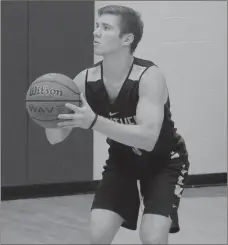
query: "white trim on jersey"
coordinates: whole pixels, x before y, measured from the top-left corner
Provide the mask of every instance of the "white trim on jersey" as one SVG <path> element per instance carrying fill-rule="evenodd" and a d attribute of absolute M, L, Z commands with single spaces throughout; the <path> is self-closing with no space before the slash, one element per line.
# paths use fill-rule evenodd
<path fill-rule="evenodd" d="M 88 73 L 87 80 L 89 82 L 95 82 L 99 80 L 101 80 L 101 66 L 99 65 L 88 69 Z"/>
<path fill-rule="evenodd" d="M 145 67 L 134 64 L 131 72 L 128 79 L 130 80 L 137 81 L 139 80 L 142 74 L 147 68 L 148 67 Z"/>

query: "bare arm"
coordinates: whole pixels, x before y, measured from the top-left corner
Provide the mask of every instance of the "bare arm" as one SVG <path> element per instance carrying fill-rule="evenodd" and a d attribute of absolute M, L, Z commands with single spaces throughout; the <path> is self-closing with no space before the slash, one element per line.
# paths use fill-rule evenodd
<path fill-rule="evenodd" d="M 53 145 L 61 142 L 69 135 L 72 130 L 72 128 L 65 128 L 61 129 L 55 128 L 45 128 L 45 133 L 47 138 L 49 142 L 49 143 Z"/>
<path fill-rule="evenodd" d="M 62 142 L 63 140 L 67 138 L 70 133 L 71 133 L 72 129 L 71 127 L 67 127 L 69 128 L 64 128 L 60 129 L 56 128 L 45 129 L 45 133 L 48 140 L 50 144 L 54 144 Z M 74 79 L 73 81 L 74 81 L 80 92 L 84 93 L 85 91 L 85 82 L 86 70 L 84 70 L 78 74 Z"/>
<path fill-rule="evenodd" d="M 146 150 L 147 151 L 152 151 L 154 147 L 159 136 L 162 124 L 164 117 L 164 105 L 167 99 L 168 95 L 166 83 L 164 77 L 157 67 L 150 67 L 145 73 L 142 78 L 140 82 L 139 91 L 139 101 L 137 107 L 136 115 L 136 119 L 137 125 L 126 125 L 117 123 L 103 117 L 99 116 L 97 121 L 93 129 L 105 135 L 111 139 L 123 144 L 134 147 Z"/>

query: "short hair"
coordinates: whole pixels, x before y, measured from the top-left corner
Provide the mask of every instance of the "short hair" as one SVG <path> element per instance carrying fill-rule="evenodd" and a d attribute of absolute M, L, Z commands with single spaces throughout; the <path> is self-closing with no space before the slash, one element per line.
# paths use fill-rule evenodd
<path fill-rule="evenodd" d="M 120 29 L 121 27 L 120 36 L 121 36 L 128 33 L 131 33 L 135 36 L 130 48 L 132 54 L 133 53 L 137 47 L 142 37 L 143 33 L 143 29 L 144 25 L 141 19 L 141 18 L 140 14 L 131 8 L 123 6 L 117 5 L 109 5 L 104 7 L 103 7 L 98 10 L 98 16 L 100 16 L 104 14 L 111 14 L 122 17 L 121 18 L 121 24 Z"/>

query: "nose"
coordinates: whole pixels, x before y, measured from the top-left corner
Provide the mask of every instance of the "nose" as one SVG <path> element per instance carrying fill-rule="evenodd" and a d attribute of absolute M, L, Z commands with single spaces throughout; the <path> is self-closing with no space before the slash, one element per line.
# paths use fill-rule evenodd
<path fill-rule="evenodd" d="M 93 33 L 94 37 L 100 37 L 101 36 L 101 32 L 99 27 L 96 27 Z"/>

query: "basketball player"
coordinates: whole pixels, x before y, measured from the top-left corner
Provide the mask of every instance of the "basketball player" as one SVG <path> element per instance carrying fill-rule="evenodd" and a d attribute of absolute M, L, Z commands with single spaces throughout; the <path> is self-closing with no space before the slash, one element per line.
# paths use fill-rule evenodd
<path fill-rule="evenodd" d="M 140 230 L 140 239 L 143 244 L 168 244 L 168 234 L 180 231 L 177 210 L 189 168 L 188 155 L 183 138 L 177 133 L 171 118 L 169 98 L 165 79 L 159 68 L 151 61 L 135 58 L 133 54 L 143 34 L 143 24 L 138 13 L 132 9 L 121 6 L 107 6 L 98 10 L 98 17 L 94 34 L 94 49 L 96 54 L 102 56 L 103 60 L 81 72 L 75 77 L 74 81 L 81 92 L 82 107 L 69 104 L 65 105 L 76 113 L 58 115 L 62 119 L 67 119 L 60 123 L 58 129 L 46 129 L 46 134 L 50 143 L 54 144 L 62 141 L 67 137 L 74 127 L 80 127 L 86 129 L 91 128 L 107 136 L 107 142 L 109 146 L 109 157 L 106 162 L 99 187 L 95 195 L 91 210 L 91 244 L 110 244 L 118 230 L 121 226 L 136 231 L 139 209 L 141 200 L 144 207 Z"/>

